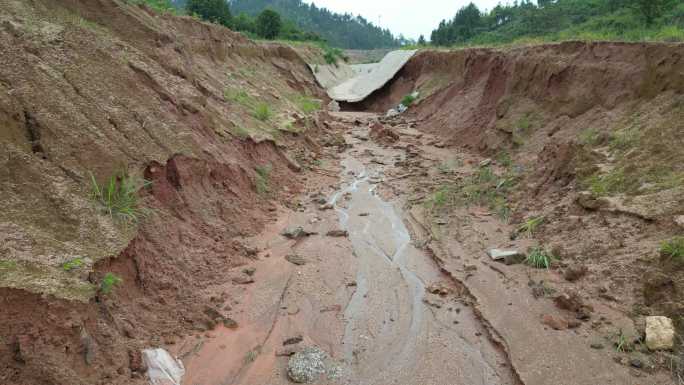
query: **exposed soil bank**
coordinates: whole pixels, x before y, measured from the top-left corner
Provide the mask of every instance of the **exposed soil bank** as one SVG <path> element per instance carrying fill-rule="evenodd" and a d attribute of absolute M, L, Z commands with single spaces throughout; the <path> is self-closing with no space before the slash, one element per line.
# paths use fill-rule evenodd
<path fill-rule="evenodd" d="M 0 185 L 3 198 L 0 208 L 0 380 L 4 384 L 125 384 L 146 382 L 139 350 L 152 346 L 168 346 L 189 333 L 208 330 L 230 314 L 224 304 L 229 298 L 212 287 L 224 283 L 237 267 L 253 259 L 257 251 L 244 237 L 261 232 L 279 201 L 286 202 L 302 187 L 294 173 L 315 157 L 319 146 L 298 132 L 308 127 L 309 134 L 321 139 L 313 118 L 305 118 L 298 100 L 323 96 L 304 61 L 290 48 L 258 45 L 227 29 L 188 18 L 159 15 L 148 9 L 115 0 L 5 1 L 0 12 Z M 120 223 L 102 212 L 89 196 L 91 172 L 101 184 L 120 169 L 153 182 L 140 192 L 142 205 L 150 212 L 139 226 Z M 104 274 L 115 273 L 123 282 L 108 296 L 96 290 Z M 267 123 L 255 118 L 253 108 L 260 102 L 268 103 L 272 112 Z M 78 261 L 76 269 L 65 269 L 64 262 Z"/>

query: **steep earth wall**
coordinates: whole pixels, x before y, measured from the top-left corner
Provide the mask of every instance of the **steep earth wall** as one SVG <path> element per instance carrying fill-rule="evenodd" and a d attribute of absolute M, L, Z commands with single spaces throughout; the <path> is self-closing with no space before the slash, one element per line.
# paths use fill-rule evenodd
<path fill-rule="evenodd" d="M 0 331 L 0 382 L 4 384 L 103 384 L 144 383 L 140 349 L 163 342 L 168 343 L 190 330 L 206 330 L 230 311 L 206 293 L 210 286 L 224 281 L 230 269 L 243 263 L 257 252 L 239 239 L 259 231 L 275 208 L 273 201 L 285 200 L 300 189 L 294 173 L 300 165 L 292 159 L 317 151 L 315 145 L 300 131 L 316 129 L 299 104 L 302 98 L 325 98 L 303 60 L 291 49 L 274 45 L 260 46 L 229 30 L 189 18 L 164 15 L 118 0 L 12 0 L 4 2 L 0 14 L 0 193 Z M 149 214 L 138 224 L 124 224 L 103 213 L 90 197 L 91 175 L 102 184 L 120 170 L 153 182 L 139 193 Z M 106 273 L 114 273 L 124 281 L 108 296 L 97 289 Z M 271 116 L 255 119 L 255 104 L 263 102 L 271 106 Z M 78 260 L 79 267 L 67 270 L 63 263 Z"/>
<path fill-rule="evenodd" d="M 492 164 L 505 171 L 508 183 L 516 184 L 504 199 L 511 210 L 507 220 L 518 226 L 531 218 L 544 218 L 534 240 L 560 257 L 560 269 L 578 269 L 589 274 L 574 287 L 585 297 L 593 298 L 621 311 L 643 325 L 644 316 L 665 314 L 676 319 L 681 331 L 684 299 L 681 294 L 684 281 L 681 264 L 659 253 L 660 244 L 684 233 L 684 71 L 684 44 L 674 44 L 566 42 L 558 44 L 508 49 L 470 49 L 455 51 L 422 51 L 413 58 L 391 83 L 355 108 L 386 111 L 414 90 L 420 91 L 420 98 L 409 110 L 410 117 L 417 119 L 417 127 L 441 138 L 440 146 L 458 146 L 491 159 Z"/>

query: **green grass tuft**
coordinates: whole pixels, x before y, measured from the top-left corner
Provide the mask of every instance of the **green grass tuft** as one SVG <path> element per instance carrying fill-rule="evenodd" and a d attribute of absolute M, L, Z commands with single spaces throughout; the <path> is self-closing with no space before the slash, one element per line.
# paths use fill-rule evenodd
<path fill-rule="evenodd" d="M 401 102 L 404 106 L 409 107 L 417 100 L 417 98 L 411 94 L 404 96 Z"/>
<path fill-rule="evenodd" d="M 305 114 L 311 114 L 321 109 L 321 101 L 319 100 L 302 95 L 296 98 L 296 103 L 300 110 Z"/>
<path fill-rule="evenodd" d="M 539 227 L 544 221 L 544 217 L 531 217 L 526 220 L 517 230 L 518 234 L 522 234 L 528 237 L 532 237 Z"/>
<path fill-rule="evenodd" d="M 76 258 L 62 264 L 62 269 L 67 272 L 81 268 L 84 264 L 84 262 L 82 258 Z"/>
<path fill-rule="evenodd" d="M 552 254 L 540 247 L 536 247 L 531 249 L 525 260 L 525 264 L 536 268 L 543 269 L 548 269 L 551 263 L 555 258 Z"/>
<path fill-rule="evenodd" d="M 256 106 L 253 113 L 253 116 L 257 119 L 264 122 L 270 120 L 273 114 L 272 110 L 271 109 L 268 104 L 264 103 L 260 103 L 256 105 Z"/>
<path fill-rule="evenodd" d="M 113 218 L 119 220 L 130 223 L 135 223 L 147 215 L 148 211 L 139 206 L 138 196 L 137 191 L 152 184 L 148 181 L 128 176 L 126 172 L 120 172 L 111 176 L 106 184 L 102 185 L 98 184 L 93 174 L 91 172 L 91 194 L 93 199 L 102 206 L 103 210 Z"/>
<path fill-rule="evenodd" d="M 684 261 L 684 236 L 679 236 L 663 242 L 660 247 L 660 251 L 661 255 L 680 261 Z"/>
<path fill-rule="evenodd" d="M 103 278 L 100 284 L 100 289 L 101 293 L 107 295 L 111 293 L 115 287 L 123 283 L 123 279 L 116 275 L 112 273 L 107 273 Z"/>

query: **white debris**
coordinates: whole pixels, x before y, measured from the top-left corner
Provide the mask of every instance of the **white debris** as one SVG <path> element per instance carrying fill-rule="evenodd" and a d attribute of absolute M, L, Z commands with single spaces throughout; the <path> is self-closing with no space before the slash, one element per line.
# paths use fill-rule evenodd
<path fill-rule="evenodd" d="M 388 110 L 386 114 L 386 117 L 391 117 L 399 115 L 399 113 L 395 108 Z"/>
<path fill-rule="evenodd" d="M 143 359 L 148 369 L 147 374 L 152 385 L 181 385 L 182 378 L 185 373 L 184 367 L 181 361 L 173 358 L 165 349 L 145 349 L 142 353 Z"/>
<path fill-rule="evenodd" d="M 494 260 L 502 260 L 506 258 L 507 257 L 513 257 L 522 255 L 523 254 L 518 251 L 514 250 L 491 249 L 487 251 L 488 255 Z"/>

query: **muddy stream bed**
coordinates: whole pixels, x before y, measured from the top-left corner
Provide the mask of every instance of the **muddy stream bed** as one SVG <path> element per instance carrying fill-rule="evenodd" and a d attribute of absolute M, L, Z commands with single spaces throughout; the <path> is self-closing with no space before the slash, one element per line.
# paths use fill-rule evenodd
<path fill-rule="evenodd" d="M 330 355 L 336 374 L 320 377 L 321 384 L 482 384 L 516 384 L 516 379 L 502 351 L 493 343 L 472 308 L 471 302 L 458 284 L 442 273 L 430 256 L 416 246 L 405 223 L 400 199 L 383 200 L 376 191 L 391 160 L 406 157 L 403 151 L 380 147 L 371 141 L 354 139 L 369 133 L 366 127 L 356 129 L 346 140 L 354 146 L 341 155 L 341 185 L 337 191 L 325 195 L 335 210 L 320 212 L 318 205 L 312 205 L 299 213 L 282 213 L 279 220 L 258 239 L 268 257 L 256 263 L 255 283 L 235 294 L 243 299 L 235 304 L 242 314 L 238 319 L 241 326 L 236 331 L 221 327 L 208 336 L 185 342 L 177 353 L 183 357 L 188 371 L 183 383 L 192 385 L 290 383 L 287 374 L 288 357 L 278 353 L 283 347 L 282 341 L 294 335 L 303 336 L 301 346 L 317 346 Z M 317 234 L 301 240 L 286 240 L 279 233 L 283 228 L 301 224 L 304 228 L 312 228 Z M 294 252 L 308 259 L 306 265 L 296 266 L 284 260 Z M 349 236 L 337 238 L 326 236 L 328 229 L 346 230 Z M 359 154 L 373 152 L 387 162 L 372 162 Z M 441 293 L 430 293 L 435 286 Z"/>

